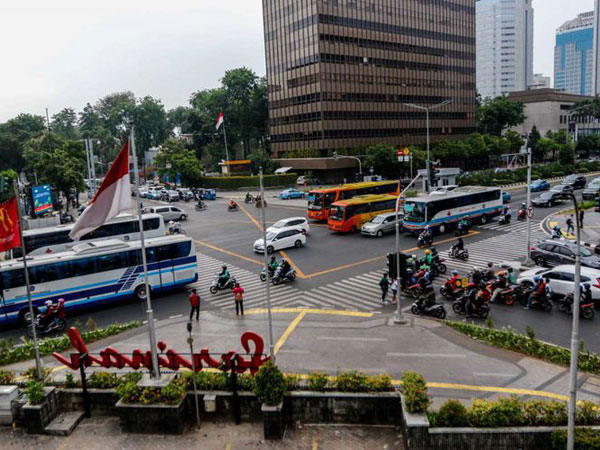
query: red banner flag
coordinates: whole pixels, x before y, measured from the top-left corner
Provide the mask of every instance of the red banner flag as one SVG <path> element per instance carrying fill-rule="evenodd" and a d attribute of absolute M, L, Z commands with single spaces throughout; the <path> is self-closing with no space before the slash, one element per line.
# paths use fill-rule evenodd
<path fill-rule="evenodd" d="M 20 241 L 17 202 L 16 197 L 13 198 L 5 202 L 0 205 L 0 251 L 7 251 L 16 247 L 20 247 L 21 243 Z"/>

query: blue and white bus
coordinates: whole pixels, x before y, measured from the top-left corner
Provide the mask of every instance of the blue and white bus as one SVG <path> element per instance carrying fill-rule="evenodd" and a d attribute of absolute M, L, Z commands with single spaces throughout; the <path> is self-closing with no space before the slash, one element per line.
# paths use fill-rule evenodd
<path fill-rule="evenodd" d="M 487 223 L 490 219 L 501 214 L 503 206 L 501 189 L 497 187 L 465 186 L 448 192 L 440 194 L 407 198 L 404 204 L 404 221 L 403 226 L 406 231 L 413 233 L 418 233 L 428 226 L 435 232 L 443 233 L 447 230 L 455 227 L 461 219 L 466 218 L 473 222 Z"/>
<path fill-rule="evenodd" d="M 125 242 L 113 239 L 76 244 L 70 251 L 48 255 L 28 256 L 28 264 L 31 296 L 36 311 L 48 300 L 55 302 L 64 297 L 67 311 L 135 298 L 142 300 L 146 298 L 140 241 Z M 184 236 L 177 235 L 153 238 L 146 241 L 146 250 L 150 286 L 153 293 L 168 291 L 197 281 L 197 260 L 193 239 Z M 0 324 L 26 323 L 29 316 L 22 258 L 0 263 Z"/>

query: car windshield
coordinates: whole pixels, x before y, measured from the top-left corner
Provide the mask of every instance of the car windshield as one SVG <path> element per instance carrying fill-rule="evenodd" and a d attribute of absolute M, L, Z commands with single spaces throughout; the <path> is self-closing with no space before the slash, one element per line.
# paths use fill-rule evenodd
<path fill-rule="evenodd" d="M 287 222 L 288 221 L 282 220 L 281 220 L 273 224 L 273 228 L 281 228 L 285 226 L 286 226 Z"/>
<path fill-rule="evenodd" d="M 405 220 L 409 222 L 424 222 L 426 217 L 426 204 L 422 202 L 411 201 L 407 201 L 404 205 L 404 212 Z"/>
<path fill-rule="evenodd" d="M 551 193 L 545 193 L 541 195 L 540 196 L 539 198 L 545 199 L 549 199 L 553 197 L 553 194 Z"/>
<path fill-rule="evenodd" d="M 266 239 L 269 241 L 273 240 L 273 239 L 276 235 L 276 233 L 271 232 L 266 234 Z"/>
<path fill-rule="evenodd" d="M 331 206 L 330 217 L 334 220 L 339 221 L 343 220 L 344 214 L 344 207 L 342 206 L 333 206 L 332 208 Z"/>
<path fill-rule="evenodd" d="M 575 175 L 570 175 L 565 178 L 566 181 L 572 181 L 576 179 L 578 177 Z"/>
<path fill-rule="evenodd" d="M 387 217 L 388 216 L 383 216 L 379 215 L 374 217 L 369 221 L 374 224 L 378 224 L 383 223 L 383 222 Z"/>
<path fill-rule="evenodd" d="M 583 257 L 588 257 L 593 256 L 593 253 L 589 250 L 585 248 L 581 248 L 580 251 L 580 255 Z"/>

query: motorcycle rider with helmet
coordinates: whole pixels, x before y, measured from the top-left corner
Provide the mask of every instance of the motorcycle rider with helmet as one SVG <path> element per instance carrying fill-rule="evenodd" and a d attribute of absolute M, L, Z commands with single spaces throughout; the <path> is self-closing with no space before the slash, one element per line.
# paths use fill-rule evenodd
<path fill-rule="evenodd" d="M 536 283 L 532 291 L 529 296 L 524 309 L 529 310 L 531 305 L 532 301 L 541 299 L 545 298 L 546 294 L 546 284 L 543 279 L 539 276 L 535 276 L 534 279 L 535 283 Z"/>
<path fill-rule="evenodd" d="M 52 301 L 48 299 L 45 303 L 46 311 L 38 316 L 40 317 L 40 321 L 39 323 L 41 327 L 46 328 L 47 328 L 54 319 L 54 317 L 56 310 Z"/>
<path fill-rule="evenodd" d="M 433 238 L 433 234 L 431 228 L 428 226 L 430 225 L 426 225 L 424 229 L 420 235 L 419 238 L 423 240 L 431 239 Z"/>
<path fill-rule="evenodd" d="M 232 199 L 231 198 L 228 205 L 230 209 L 237 209 L 238 206 L 236 202 Z"/>
<path fill-rule="evenodd" d="M 222 265 L 222 270 L 219 276 L 218 284 L 220 288 L 224 287 L 229 280 L 230 278 L 230 274 L 226 265 Z"/>
<path fill-rule="evenodd" d="M 454 244 L 453 245 L 451 249 L 451 253 L 456 257 L 460 252 L 464 250 L 464 242 L 461 236 L 456 240 L 458 241 Z"/>
<path fill-rule="evenodd" d="M 508 288 L 508 282 L 505 271 L 499 271 L 497 280 L 495 284 L 495 288 L 489 303 L 494 303 L 497 296 L 502 294 L 508 291 L 507 286 Z"/>

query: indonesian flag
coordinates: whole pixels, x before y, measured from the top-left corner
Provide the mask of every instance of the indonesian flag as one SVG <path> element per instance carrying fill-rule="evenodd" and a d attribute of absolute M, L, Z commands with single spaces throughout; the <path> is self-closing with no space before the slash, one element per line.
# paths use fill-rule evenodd
<path fill-rule="evenodd" d="M 17 207 L 18 209 L 16 197 L 11 198 L 13 199 L 8 200 L 0 205 L 0 251 L 7 251 L 13 248 L 21 246 L 19 230 L 18 214 Z"/>
<path fill-rule="evenodd" d="M 78 240 L 84 235 L 94 230 L 116 216 L 120 213 L 131 209 L 131 190 L 129 172 L 129 146 L 127 141 L 111 166 L 102 184 L 97 192 L 75 224 L 69 235 L 72 240 Z"/>
<path fill-rule="evenodd" d="M 220 128 L 224 121 L 224 116 L 222 110 L 219 115 L 218 119 L 216 123 L 216 129 L 218 130 Z"/>

